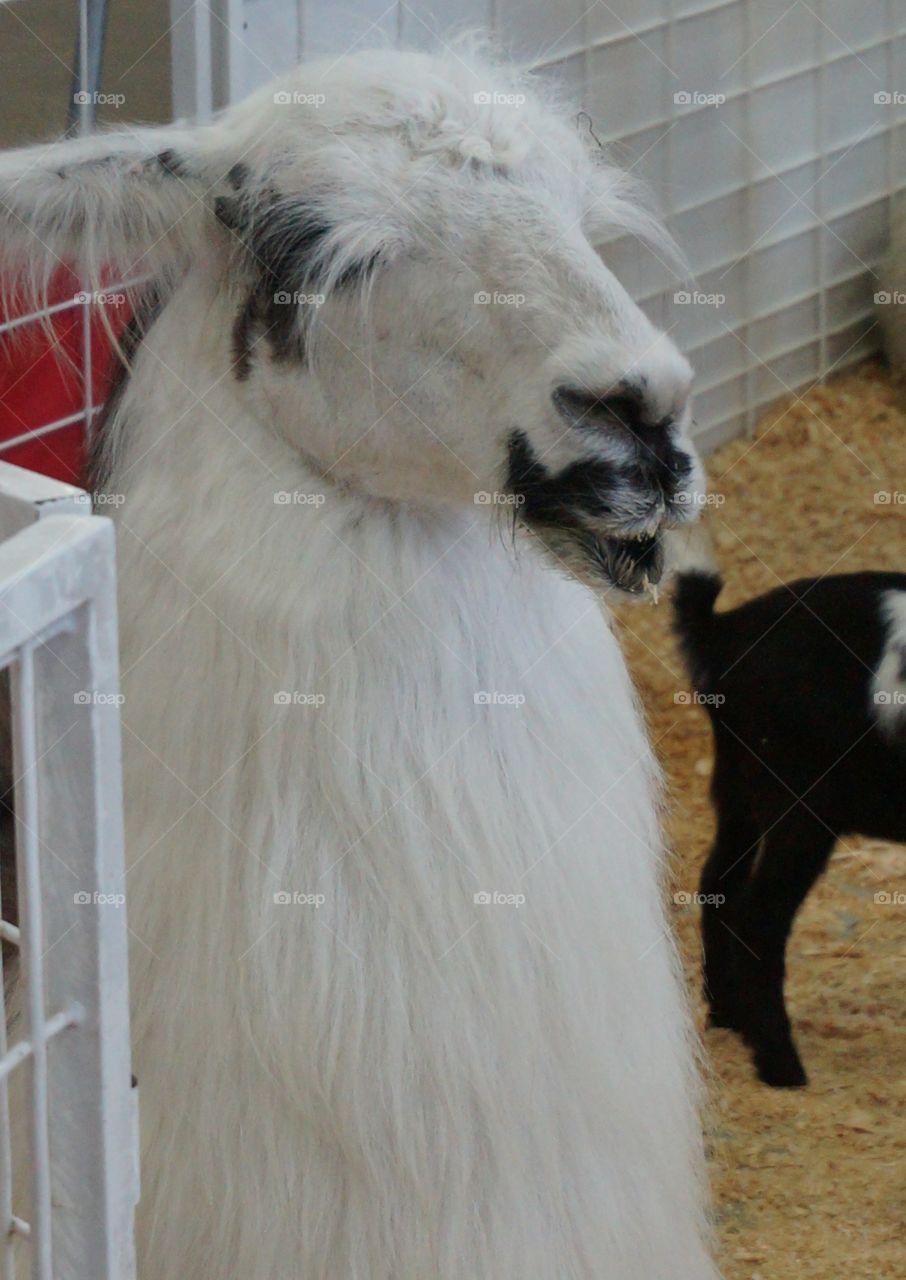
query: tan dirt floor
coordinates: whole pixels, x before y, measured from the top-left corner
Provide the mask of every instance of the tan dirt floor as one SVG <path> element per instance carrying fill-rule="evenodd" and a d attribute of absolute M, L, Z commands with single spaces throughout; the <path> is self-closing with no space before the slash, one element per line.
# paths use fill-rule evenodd
<path fill-rule="evenodd" d="M 729 1030 L 704 1032 L 712 1098 L 706 1126 L 721 1267 L 727 1280 L 886 1280 L 906 1278 L 906 847 L 851 837 L 836 847 L 826 876 L 814 888 L 797 920 L 789 949 L 788 1001 L 798 1045 L 811 1081 L 807 1090 L 772 1090 L 755 1081 L 747 1052 Z M 726 583 L 720 607 L 729 607 L 795 577 L 872 568 L 906 571 L 906 383 L 872 360 L 797 399 L 789 396 L 762 420 L 753 438 L 732 442 L 707 459 L 710 487 L 718 500 L 709 517 Z M 639 687 L 670 790 L 669 836 L 674 850 L 671 894 L 693 893 L 714 829 L 707 791 L 711 759 L 710 729 L 704 711 L 674 699 L 689 689 L 669 628 L 669 603 L 620 607 L 618 629 Z M 699 1028 L 705 1027 L 700 995 L 698 913 L 694 906 L 672 906 Z"/>

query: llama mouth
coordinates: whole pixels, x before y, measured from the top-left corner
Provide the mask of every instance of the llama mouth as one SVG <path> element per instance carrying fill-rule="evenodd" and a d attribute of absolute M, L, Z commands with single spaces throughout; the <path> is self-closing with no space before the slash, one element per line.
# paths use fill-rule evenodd
<path fill-rule="evenodd" d="M 618 589 L 635 595 L 646 593 L 660 581 L 664 567 L 664 557 L 660 537 L 656 535 L 637 539 L 625 540 L 605 538 L 599 540 L 602 550 L 602 570 L 612 585 Z"/>
<path fill-rule="evenodd" d="M 609 588 L 634 596 L 650 595 L 656 599 L 656 585 L 663 575 L 665 559 L 660 534 L 633 538 L 624 538 L 603 534 L 579 518 L 565 519 L 557 524 L 527 520 L 522 521 L 558 566 L 594 589 Z"/>
<path fill-rule="evenodd" d="M 665 515 L 664 498 L 653 493 L 640 493 L 620 470 L 602 461 L 583 461 L 552 474 L 537 456 L 524 433 L 513 432 L 508 443 L 507 490 L 517 497 L 516 518 L 535 536 L 560 566 L 588 585 L 600 590 L 602 584 L 632 595 L 650 593 L 663 574 L 664 562 L 659 526 Z M 649 533 L 620 533 L 627 526 L 647 526 Z"/>
<path fill-rule="evenodd" d="M 581 521 L 575 521 L 555 529 L 536 530 L 548 548 L 567 564 L 576 576 L 599 589 L 603 585 L 636 596 L 652 593 L 664 572 L 664 554 L 659 534 L 626 538 L 603 534 Z"/>

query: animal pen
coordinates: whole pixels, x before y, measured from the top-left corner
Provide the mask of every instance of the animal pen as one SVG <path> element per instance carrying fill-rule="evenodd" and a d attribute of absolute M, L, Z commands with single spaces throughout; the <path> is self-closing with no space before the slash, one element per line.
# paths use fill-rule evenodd
<path fill-rule="evenodd" d="M 895 0 L 857 6 L 849 0 L 593 0 L 496 0 L 333 3 L 329 0 L 170 0 L 168 94 L 174 118 L 206 119 L 301 59 L 383 44 L 430 48 L 466 26 L 486 29 L 500 45 L 563 86 L 585 127 L 625 165 L 645 178 L 688 261 L 694 281 L 632 241 L 607 246 L 608 261 L 634 297 L 680 344 L 697 370 L 697 440 L 706 451 L 751 429 L 765 406 L 869 355 L 875 348 L 873 271 L 887 239 L 895 193 L 906 184 L 906 22 Z M 16 1256 L 34 1279 L 132 1280 L 131 1221 L 137 1194 L 137 1097 L 129 1065 L 126 914 L 121 825 L 116 617 L 112 528 L 77 489 L 6 465 L 16 461 L 58 477 L 74 475 L 74 457 L 101 408 L 104 391 L 97 364 L 110 356 L 98 338 L 96 282 L 77 283 L 45 309 L 49 323 L 76 321 L 70 347 L 80 386 L 43 419 L 38 388 L 28 408 L 12 407 L 12 388 L 34 376 L 15 364 L 0 403 L 0 592 L 3 664 L 11 673 L 19 923 L 4 910 L 0 933 L 25 979 L 25 998 L 0 1053 L 0 1276 L 13 1280 Z M 103 76 L 105 4 L 82 0 L 70 7 L 75 70 L 69 128 L 88 133 L 117 87 Z M 25 1140 L 34 1174 L 25 1216 L 15 1200 L 9 1091 L 19 1076 L 28 1078 L 30 1126 Z M 0 319 L 0 339 L 37 325 L 42 315 L 10 313 Z M 5 6 L 29 42 L 30 2 Z"/>
<path fill-rule="evenodd" d="M 2 667 L 11 675 L 17 904 L 4 903 L 0 935 L 13 954 L 19 977 L 9 1043 L 5 1016 L 0 1025 L 0 1201 L 3 1219 L 2 1276 L 12 1280 L 23 1248 L 31 1255 L 29 1274 L 38 1280 L 62 1276 L 91 1276 L 103 1280 L 128 1280 L 134 1273 L 132 1218 L 138 1192 L 136 1091 L 130 1069 L 127 962 L 121 805 L 118 670 L 113 530 L 108 520 L 91 515 L 87 494 L 7 464 L 0 464 L 0 608 L 3 620 Z M 22 1117 L 29 1116 L 27 1134 L 10 1122 L 11 1085 Z M 33 1177 L 28 1189 L 15 1177 L 26 1153 Z M 16 1087 L 27 1073 L 27 1106 Z"/>

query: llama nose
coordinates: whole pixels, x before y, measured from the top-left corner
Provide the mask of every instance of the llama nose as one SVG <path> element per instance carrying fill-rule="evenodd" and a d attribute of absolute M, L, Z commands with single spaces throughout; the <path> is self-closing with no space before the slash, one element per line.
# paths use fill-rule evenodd
<path fill-rule="evenodd" d="M 612 392 L 597 393 L 584 388 L 562 385 L 555 388 L 552 394 L 553 403 L 560 414 L 571 426 L 586 430 L 611 430 L 615 427 L 623 427 L 634 433 L 645 421 L 645 405 L 642 395 L 634 390 L 619 389 Z"/>
<path fill-rule="evenodd" d="M 659 515 L 663 515 L 695 470 L 692 455 L 677 441 L 675 426 L 678 418 L 672 413 L 658 418 L 655 406 L 642 390 L 623 386 L 611 393 L 598 393 L 562 384 L 551 393 L 557 410 L 569 425 L 579 431 L 606 436 L 620 441 L 623 471 L 647 492 Z"/>
<path fill-rule="evenodd" d="M 552 399 L 560 417 L 579 430 L 606 431 L 622 428 L 638 439 L 650 440 L 663 433 L 674 423 L 674 413 L 662 416 L 639 389 L 622 387 L 612 392 L 597 393 L 587 389 L 563 385 L 553 389 Z"/>

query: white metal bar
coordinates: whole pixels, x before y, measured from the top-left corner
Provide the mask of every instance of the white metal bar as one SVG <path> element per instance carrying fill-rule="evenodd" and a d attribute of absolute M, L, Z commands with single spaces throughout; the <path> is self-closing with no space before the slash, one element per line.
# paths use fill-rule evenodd
<path fill-rule="evenodd" d="M 605 37 L 587 47 L 586 52 L 596 52 L 605 48 L 627 43 L 633 39 L 658 33 L 666 28 L 670 19 L 659 19 L 649 23 Z M 731 90 L 726 94 L 726 101 L 731 102 L 747 93 L 753 88 L 759 91 L 778 86 L 800 76 L 818 64 L 813 60 L 794 68 L 756 81 L 752 79 L 743 89 Z M 855 56 L 861 57 L 887 47 L 888 42 L 886 37 L 827 53 L 827 65 L 832 66 Z M 677 15 L 675 20 L 678 26 L 723 8 L 733 8 L 740 0 L 730 0 L 729 4 L 716 5 L 712 10 L 681 15 Z M 548 59 L 539 59 L 531 64 L 533 70 L 542 70 L 563 60 L 564 55 L 559 54 Z M 709 111 L 711 107 L 690 107 L 685 114 Z"/>
<path fill-rule="evenodd" d="M 8 319 L 4 319 L 0 324 L 0 335 L 49 316 L 84 305 L 80 293 L 54 304 L 50 304 L 38 310 Z M 116 282 L 104 286 L 103 293 L 108 295 L 121 293 L 151 281 L 153 276 L 146 274 Z"/>
<path fill-rule="evenodd" d="M 819 181 L 813 193 L 816 207 L 817 229 L 817 298 L 818 314 L 819 364 L 822 382 L 829 364 L 828 351 L 828 254 L 824 224 L 826 220 L 825 207 L 825 184 Z M 828 148 L 826 126 L 826 115 L 828 100 L 829 60 L 826 33 L 823 29 L 817 35 L 818 47 L 816 51 L 817 65 L 816 147 L 821 167 L 826 165 Z M 826 25 L 826 0 L 815 0 L 818 19 Z"/>
<path fill-rule="evenodd" d="M 14 1069 L 29 1059 L 32 1052 L 32 1044 L 27 1038 L 17 1042 L 11 1049 L 7 1050 L 0 1064 L 0 1080 L 5 1081 L 12 1073 Z"/>
<path fill-rule="evenodd" d="M 83 409 L 66 417 L 22 433 L 0 444 L 0 454 L 7 452 L 17 446 L 43 437 L 56 431 L 85 420 L 85 413 Z M 92 417 L 99 412 L 103 406 L 93 406 L 89 412 Z"/>
<path fill-rule="evenodd" d="M 17 877 L 21 931 L 24 944 L 20 960 L 22 979 L 26 988 L 27 1032 L 30 1043 L 30 1149 L 32 1180 L 32 1273 L 34 1280 L 53 1280 L 50 1150 L 48 1100 L 47 1036 L 45 1015 L 44 948 L 43 909 L 37 833 L 39 824 L 34 661 L 32 647 L 25 645 L 13 673 L 16 784 L 15 807 Z"/>
<path fill-rule="evenodd" d="M 92 78 L 89 71 L 92 51 L 89 40 L 89 27 L 88 0 L 79 0 L 79 79 L 81 91 L 85 93 L 92 92 L 99 87 L 93 84 L 89 90 Z M 96 116 L 96 104 L 91 97 L 79 102 L 78 121 L 78 132 L 82 137 L 92 132 Z"/>
<path fill-rule="evenodd" d="M 71 515 L 90 514 L 90 505 L 84 492 L 76 487 L 4 462 L 0 461 L 0 539 L 5 539 L 50 515 Z M 0 617 L 0 628 L 3 621 Z"/>
<path fill-rule="evenodd" d="M 16 1067 L 31 1058 L 34 1045 L 27 1038 L 19 1041 L 0 1058 L 0 1081 L 5 1081 Z M 44 1041 L 49 1044 L 52 1039 L 63 1031 L 79 1024 L 83 1016 L 82 1010 L 75 1008 L 60 1011 L 45 1021 Z"/>
<path fill-rule="evenodd" d="M 15 330 L 28 324 L 32 324 L 41 319 L 83 305 L 82 300 L 75 294 L 73 297 L 54 304 L 50 304 L 44 307 L 39 311 L 30 312 L 26 314 L 3 320 L 0 324 L 0 334 L 6 333 Z"/>
<path fill-rule="evenodd" d="M 0 1230 L 2 1234 L 0 1241 L 0 1280 L 16 1280 L 15 1237 L 17 1220 L 13 1212 L 13 1165 L 12 1158 L 8 1081 L 4 1077 L 0 1082 Z M 6 977 L 0 946 L 0 1059 L 6 1059 L 8 1049 L 7 1026 L 7 1011 L 5 1001 Z M 0 936 L 18 947 L 20 938 L 18 929 L 5 921 L 0 921 Z M 0 911 L 4 906 L 0 900 Z"/>
<path fill-rule="evenodd" d="M 214 105 L 211 28 L 211 15 L 208 5 L 191 0 L 170 0 L 171 38 L 172 107 L 174 119 L 207 122 L 212 116 Z"/>
<path fill-rule="evenodd" d="M 0 544 L 0 636 L 8 651 L 22 646 L 32 655 L 33 669 L 21 662 L 22 680 L 31 683 L 37 698 L 34 740 L 23 744 L 40 780 L 35 806 L 17 807 L 17 817 L 35 833 L 31 845 L 56 852 L 42 886 L 43 932 L 53 942 L 46 956 L 43 1000 L 57 1013 L 24 1044 L 17 1053 L 47 1053 L 47 1124 L 54 1195 L 50 1220 L 53 1261 L 59 1275 L 100 1280 L 132 1280 L 134 1273 L 133 1214 L 137 1197 L 136 1096 L 132 1087 L 128 1031 L 128 963 L 123 895 L 124 890 L 113 529 L 108 519 L 81 515 L 58 515 L 40 519 Z M 43 1220 L 32 1221 L 34 1247 L 42 1240 Z M 28 945 L 34 923 L 30 915 L 22 939 Z M 75 1027 L 76 1007 L 87 1012 Z M 39 1170 L 38 1190 L 43 1196 L 44 1180 Z M 73 1030 L 61 1036 L 65 1022 Z"/>

